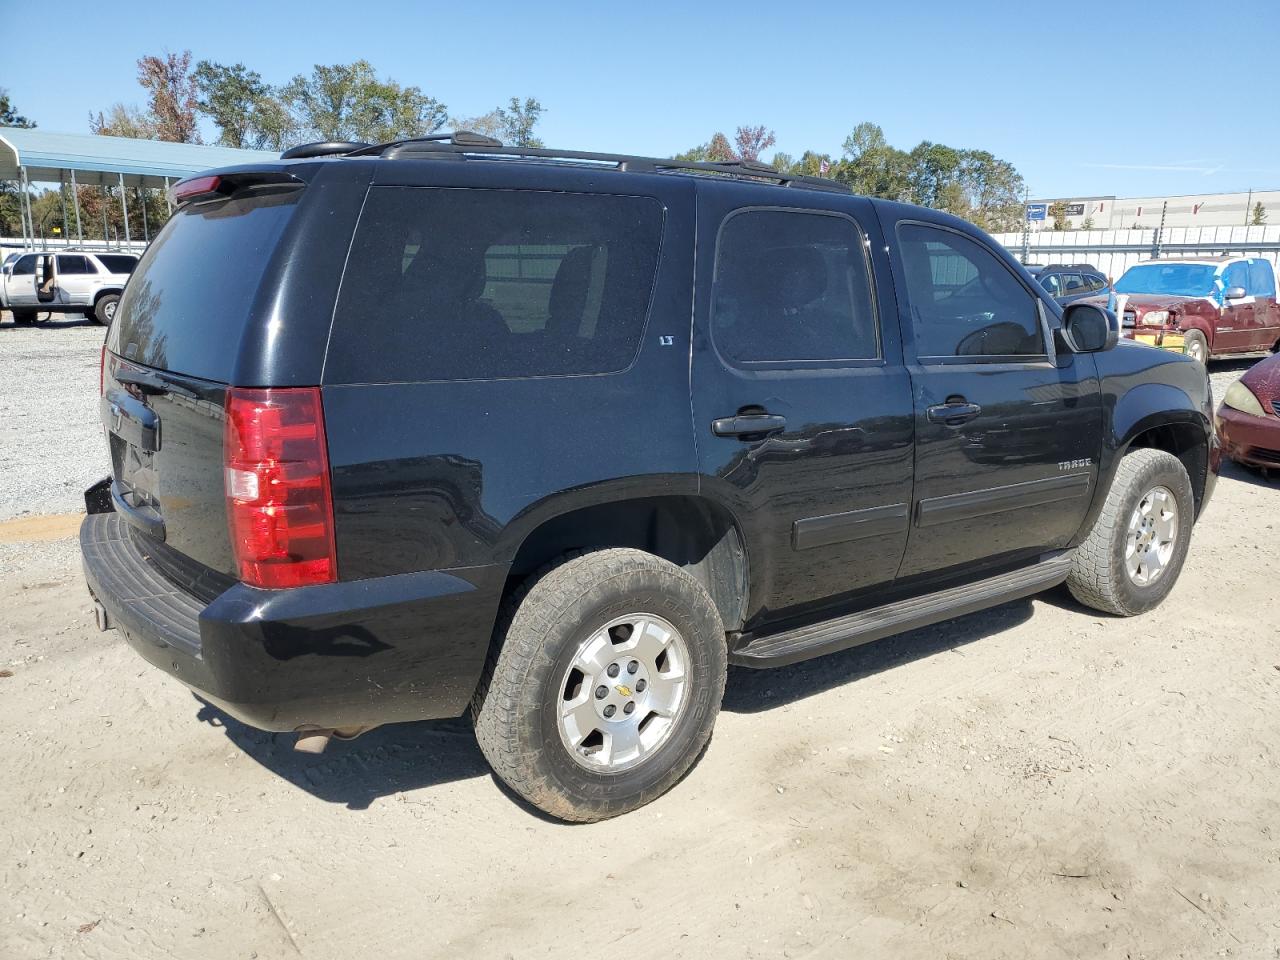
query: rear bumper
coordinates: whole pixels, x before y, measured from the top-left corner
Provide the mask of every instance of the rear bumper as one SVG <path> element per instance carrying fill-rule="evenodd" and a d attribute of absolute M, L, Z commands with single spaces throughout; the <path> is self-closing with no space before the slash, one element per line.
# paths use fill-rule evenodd
<path fill-rule="evenodd" d="M 484 662 L 506 574 L 505 568 L 484 567 L 418 573 L 286 590 L 261 590 L 238 583 L 206 605 L 165 578 L 135 542 L 124 519 L 112 512 L 87 515 L 79 533 L 88 588 L 107 613 L 108 621 L 145 660 L 186 684 L 201 696 L 244 722 L 265 730 L 284 732 L 306 727 L 368 727 L 390 722 L 459 716 L 467 708 Z"/>
<path fill-rule="evenodd" d="M 1220 406 L 1215 417 L 1215 426 L 1223 448 L 1224 455 L 1238 462 L 1263 468 L 1280 469 L 1280 418 L 1247 414 L 1226 406 Z"/>

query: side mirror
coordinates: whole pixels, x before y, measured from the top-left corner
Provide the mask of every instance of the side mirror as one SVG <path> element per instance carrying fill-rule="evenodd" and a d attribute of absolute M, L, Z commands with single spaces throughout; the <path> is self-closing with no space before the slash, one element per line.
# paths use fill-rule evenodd
<path fill-rule="evenodd" d="M 1114 313 L 1096 304 L 1084 303 L 1073 303 L 1064 308 L 1062 333 L 1071 351 L 1077 353 L 1095 353 L 1112 349 L 1117 345 L 1119 338 L 1119 324 Z"/>
<path fill-rule="evenodd" d="M 1224 300 L 1236 300 L 1243 299 L 1248 295 L 1242 286 L 1233 286 L 1225 289 L 1224 294 Z"/>

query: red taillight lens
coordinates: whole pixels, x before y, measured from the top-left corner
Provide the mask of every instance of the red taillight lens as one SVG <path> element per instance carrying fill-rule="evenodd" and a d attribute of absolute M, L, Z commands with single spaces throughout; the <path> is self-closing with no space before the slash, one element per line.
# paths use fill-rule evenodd
<path fill-rule="evenodd" d="M 202 176 L 180 181 L 171 188 L 171 199 L 174 204 L 179 204 L 197 197 L 217 193 L 223 180 L 218 176 Z"/>
<path fill-rule="evenodd" d="M 258 389 L 230 388 L 227 393 L 224 450 L 225 467 L 224 476 L 231 539 L 240 579 L 250 585 L 267 588 L 283 588 L 331 582 L 337 577 L 333 511 L 320 391 L 319 387 Z"/>

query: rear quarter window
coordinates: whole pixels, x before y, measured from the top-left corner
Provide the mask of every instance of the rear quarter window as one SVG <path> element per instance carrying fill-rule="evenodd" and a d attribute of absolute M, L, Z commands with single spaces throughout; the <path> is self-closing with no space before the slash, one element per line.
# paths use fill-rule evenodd
<path fill-rule="evenodd" d="M 638 352 L 656 273 L 662 234 L 663 209 L 658 200 L 646 197 L 481 189 L 376 187 L 371 190 L 356 231 L 341 288 L 326 365 L 325 382 L 338 383 L 492 379 L 611 373 L 628 367 Z"/>

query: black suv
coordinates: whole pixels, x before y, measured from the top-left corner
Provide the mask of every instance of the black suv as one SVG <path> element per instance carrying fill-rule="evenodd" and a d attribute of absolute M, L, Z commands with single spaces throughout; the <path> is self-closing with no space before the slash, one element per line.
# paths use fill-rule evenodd
<path fill-rule="evenodd" d="M 102 627 L 115 626 L 141 655 L 229 714 L 312 748 L 390 722 L 472 715 L 480 745 L 499 778 L 553 816 L 586 821 L 622 813 L 661 795 L 686 772 L 710 738 L 730 663 L 759 668 L 799 661 L 1068 583 L 1080 601 L 1121 616 L 1147 611 L 1172 589 L 1218 469 L 1206 369 L 1181 356 L 1121 341 L 1114 317 L 1095 305 L 1058 306 L 1002 248 L 970 224 L 936 211 L 853 196 L 836 184 L 744 163 L 716 164 L 513 148 L 461 134 L 452 139 L 305 148 L 278 162 L 225 169 L 176 185 L 178 211 L 150 247 L 128 285 L 103 351 L 102 404 L 113 474 L 89 490 L 80 546 Z"/>
<path fill-rule="evenodd" d="M 1089 264 L 1051 264 L 1043 267 L 1035 266 L 1027 268 L 1037 281 L 1061 306 L 1094 294 L 1108 287 L 1107 277 L 1095 267 Z"/>

